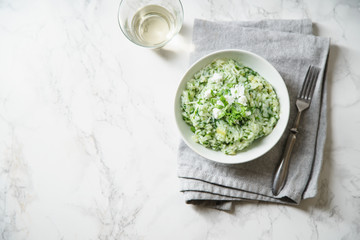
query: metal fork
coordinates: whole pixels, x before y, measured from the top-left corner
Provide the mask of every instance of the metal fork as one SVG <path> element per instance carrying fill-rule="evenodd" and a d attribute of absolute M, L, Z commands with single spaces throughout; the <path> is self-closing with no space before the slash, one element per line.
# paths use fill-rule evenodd
<path fill-rule="evenodd" d="M 302 88 L 299 93 L 297 97 L 296 104 L 298 111 L 295 122 L 293 126 L 290 130 L 290 132 L 282 158 L 275 175 L 274 178 L 272 189 L 273 194 L 276 196 L 280 193 L 284 186 L 286 182 L 287 178 L 290 159 L 291 153 L 293 149 L 296 140 L 296 136 L 298 132 L 298 128 L 302 112 L 310 107 L 311 102 L 314 91 L 317 81 L 320 69 L 311 65 L 310 65 L 305 78 Z"/>

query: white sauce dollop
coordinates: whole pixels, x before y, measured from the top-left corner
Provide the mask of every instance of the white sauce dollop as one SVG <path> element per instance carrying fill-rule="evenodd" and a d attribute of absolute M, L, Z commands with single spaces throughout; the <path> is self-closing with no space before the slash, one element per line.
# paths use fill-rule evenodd
<path fill-rule="evenodd" d="M 219 81 L 221 81 L 223 77 L 222 75 L 218 73 L 214 73 L 214 74 L 211 78 L 210 77 L 208 81 L 211 83 L 217 83 L 217 84 L 221 82 Z"/>
<path fill-rule="evenodd" d="M 218 108 L 214 108 L 213 111 L 213 117 L 216 119 L 218 119 L 220 114 L 223 112 L 219 109 Z"/>

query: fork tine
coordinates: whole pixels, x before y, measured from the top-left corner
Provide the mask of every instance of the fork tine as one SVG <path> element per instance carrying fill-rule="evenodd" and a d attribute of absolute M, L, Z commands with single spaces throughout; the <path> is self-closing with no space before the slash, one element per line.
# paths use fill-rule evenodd
<path fill-rule="evenodd" d="M 309 92 L 308 99 L 311 100 L 314 92 L 315 88 L 318 78 L 318 77 L 320 70 L 319 68 L 313 67 L 314 69 L 314 75 L 310 90 Z"/>
<path fill-rule="evenodd" d="M 311 65 L 310 65 L 308 70 L 301 90 L 298 97 L 302 99 L 310 100 L 311 99 L 314 92 L 314 91 L 318 76 L 320 70 L 318 68 Z"/>
<path fill-rule="evenodd" d="M 309 81 L 311 73 L 311 67 L 310 65 L 306 74 L 305 79 L 300 92 L 299 93 L 298 97 L 300 98 L 304 98 L 305 96 L 306 88 L 308 87 L 309 83 Z"/>
<path fill-rule="evenodd" d="M 313 83 L 314 75 L 314 69 L 312 65 L 310 65 L 309 68 L 309 73 L 310 71 L 308 78 L 306 79 L 307 81 L 306 87 L 304 93 L 303 99 L 307 99 L 309 95 L 311 87 Z"/>

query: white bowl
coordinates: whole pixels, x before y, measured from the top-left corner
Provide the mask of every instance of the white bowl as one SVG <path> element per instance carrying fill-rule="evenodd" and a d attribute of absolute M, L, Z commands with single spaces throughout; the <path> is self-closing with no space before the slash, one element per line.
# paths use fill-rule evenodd
<path fill-rule="evenodd" d="M 253 53 L 242 50 L 229 49 L 227 50 L 223 50 L 212 53 L 200 59 L 191 66 L 183 76 L 177 90 L 176 94 L 174 107 L 175 113 L 175 119 L 177 126 L 184 141 L 192 150 L 205 158 L 218 162 L 231 164 L 247 162 L 255 159 L 261 156 L 267 152 L 279 141 L 285 130 L 288 122 L 290 107 L 288 90 L 282 78 L 276 69 L 267 61 L 263 58 Z M 220 151 L 217 151 L 207 148 L 200 144 L 193 141 L 192 137 L 194 133 L 191 130 L 189 125 L 185 123 L 182 117 L 181 102 L 181 93 L 185 90 L 187 82 L 192 78 L 194 74 L 213 61 L 220 58 L 234 59 L 257 72 L 263 77 L 272 85 L 276 92 L 280 102 L 280 117 L 273 131 L 268 135 L 256 140 L 248 147 L 234 155 L 227 155 Z"/>

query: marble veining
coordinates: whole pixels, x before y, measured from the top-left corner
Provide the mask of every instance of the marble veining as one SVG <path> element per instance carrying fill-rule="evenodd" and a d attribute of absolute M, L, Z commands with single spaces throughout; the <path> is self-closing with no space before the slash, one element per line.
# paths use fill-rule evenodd
<path fill-rule="evenodd" d="M 138 47 L 127 40 L 120 31 L 117 21 L 117 8 L 120 1 L 99 1 L 95 0 L 63 1 L 48 0 L 18 1 L 2 0 L 0 7 L 0 240 L 22 239 L 33 240 L 45 239 L 228 239 L 360 239 L 360 142 L 358 136 L 360 129 L 360 31 L 360 2 L 356 0 L 239 1 L 183 0 L 185 19 L 183 29 L 164 49 L 154 51 Z M 239 203 L 231 213 L 186 205 L 179 190 L 176 169 L 176 154 L 180 137 L 173 121 L 173 99 L 179 79 L 189 64 L 189 56 L 192 50 L 191 37 L 194 18 L 223 21 L 240 20 L 309 18 L 314 22 L 314 34 L 331 38 L 331 45 L 328 74 L 328 133 L 325 151 L 325 161 L 319 181 L 319 193 L 316 198 L 306 200 L 298 207 L 264 203 Z"/>

